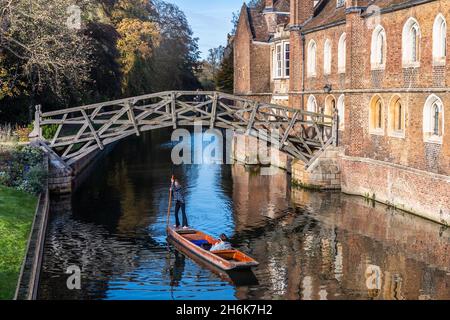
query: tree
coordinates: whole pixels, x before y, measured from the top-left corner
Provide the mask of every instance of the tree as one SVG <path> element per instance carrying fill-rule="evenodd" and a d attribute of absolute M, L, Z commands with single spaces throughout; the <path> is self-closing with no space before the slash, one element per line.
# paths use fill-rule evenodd
<path fill-rule="evenodd" d="M 87 26 L 85 34 L 92 40 L 92 45 L 91 60 L 95 61 L 95 65 L 91 68 L 89 86 L 84 91 L 84 95 L 79 103 L 91 103 L 106 100 L 115 99 L 120 97 L 122 92 L 122 83 L 123 75 L 122 66 L 120 60 L 121 56 L 117 47 L 117 43 L 120 35 L 113 25 L 97 21 L 90 21 Z"/>
<path fill-rule="evenodd" d="M 153 3 L 147 0 L 102 0 L 104 11 L 111 23 L 117 31 L 119 36 L 117 40 L 116 46 L 119 53 L 119 61 L 123 78 L 122 81 L 122 94 L 126 95 L 142 93 L 138 86 L 148 87 L 148 83 L 134 85 L 133 81 L 140 81 L 148 79 L 146 73 L 150 72 L 147 64 L 154 52 L 154 49 L 160 45 L 160 29 L 159 25 L 155 20 L 156 11 Z"/>
<path fill-rule="evenodd" d="M 196 73 L 200 67 L 199 61 L 200 55 L 198 47 L 198 39 L 194 37 L 185 15 L 176 5 L 157 0 L 153 2 L 156 13 L 155 19 L 160 24 L 161 39 L 160 46 L 156 48 L 153 56 L 151 60 L 152 72 L 152 88 L 154 91 L 175 90 L 192 90 L 200 88 L 200 83 L 196 76 Z"/>
<path fill-rule="evenodd" d="M 55 94 L 60 94 L 62 85 L 66 82 L 70 82 L 72 86 L 79 87 L 88 79 L 89 72 L 91 65 L 89 57 L 91 50 L 91 44 L 88 38 L 82 33 L 81 16 L 81 11 L 92 5 L 91 0 L 78 0 L 78 6 L 73 6 L 73 0 L 0 0 L 0 52 L 14 70 L 2 74 L 2 84 L 6 82 L 10 84 L 7 95 L 15 94 L 20 90 L 18 79 L 27 83 L 28 93 L 34 94 L 49 86 Z"/>
<path fill-rule="evenodd" d="M 124 74 L 127 75 L 132 69 L 138 58 L 146 59 L 150 58 L 154 47 L 159 46 L 160 38 L 158 27 L 155 23 L 148 21 L 144 21 L 137 19 L 129 18 L 125 18 L 117 24 L 117 30 L 120 35 L 120 37 L 117 43 L 117 47 L 121 54 L 121 63 Z"/>
<path fill-rule="evenodd" d="M 207 58 L 207 61 L 211 68 L 212 76 L 213 79 L 216 79 L 217 73 L 220 67 L 222 59 L 223 59 L 224 53 L 225 48 L 223 46 L 219 46 L 219 47 L 211 49 L 209 49 L 209 54 Z"/>
<path fill-rule="evenodd" d="M 233 45 L 232 41 L 229 41 L 228 45 L 224 52 L 223 58 L 216 78 L 216 86 L 218 90 L 224 92 L 229 93 L 233 93 L 234 89 L 234 52 Z"/>
<path fill-rule="evenodd" d="M 0 123 L 6 121 L 24 124 L 31 120 L 35 104 L 42 104 L 45 111 L 158 91 L 173 90 L 193 90 L 201 86 L 195 73 L 200 69 L 198 43 L 183 12 L 175 5 L 158 0 L 0 0 Z"/>
<path fill-rule="evenodd" d="M 202 61 L 199 69 L 196 75 L 200 82 L 202 89 L 208 91 L 212 91 L 216 90 L 215 79 L 213 76 L 212 68 L 209 62 L 205 60 L 203 61 Z"/>
<path fill-rule="evenodd" d="M 8 66 L 4 55 L 0 53 L 0 101 L 6 97 L 12 97 L 19 94 L 24 89 L 25 85 L 21 80 L 20 82 L 20 76 L 17 71 L 17 68 L 13 66 Z"/>

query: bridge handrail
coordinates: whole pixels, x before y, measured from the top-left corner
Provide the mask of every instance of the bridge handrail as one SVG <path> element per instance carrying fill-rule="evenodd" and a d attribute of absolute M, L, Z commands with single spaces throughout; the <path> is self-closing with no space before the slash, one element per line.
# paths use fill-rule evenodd
<path fill-rule="evenodd" d="M 100 102 L 98 103 L 63 109 L 41 113 L 41 118 L 46 118 L 84 110 L 94 109 L 100 107 L 118 105 L 126 103 L 136 103 L 137 101 L 155 98 L 163 98 L 163 97 L 171 99 L 173 93 L 176 97 L 197 95 L 210 96 L 217 94 L 218 98 L 223 98 L 236 101 L 251 103 L 255 103 L 255 101 L 249 99 L 236 96 L 229 94 L 216 91 L 164 91 L 162 92 L 154 93 L 132 97 L 125 98 L 109 101 Z M 259 108 L 270 108 L 278 110 L 282 110 L 293 113 L 297 112 L 306 116 L 319 116 L 325 119 L 333 119 L 333 116 L 322 113 L 317 113 L 305 110 L 292 108 L 263 102 L 258 102 Z"/>
<path fill-rule="evenodd" d="M 236 132 L 257 137 L 272 143 L 263 132 L 279 129 L 278 148 L 294 157 L 303 160 L 306 164 L 317 156 L 316 150 L 322 150 L 332 143 L 337 144 L 338 117 L 336 111 L 331 115 L 286 107 L 269 103 L 254 101 L 247 98 L 215 91 L 164 91 L 154 93 L 108 101 L 42 113 L 40 106 L 37 106 L 35 116 L 35 129 L 30 136 L 40 140 L 70 165 L 82 157 L 98 149 L 103 150 L 104 146 L 134 134 L 138 135 L 142 132 L 159 128 L 195 125 L 199 123 L 214 128 L 232 129 Z M 53 137 L 47 142 L 42 136 L 42 128 L 47 125 L 59 125 Z"/>

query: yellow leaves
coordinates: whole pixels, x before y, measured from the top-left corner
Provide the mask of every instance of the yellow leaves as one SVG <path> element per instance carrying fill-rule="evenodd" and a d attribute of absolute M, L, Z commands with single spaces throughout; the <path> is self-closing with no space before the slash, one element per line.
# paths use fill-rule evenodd
<path fill-rule="evenodd" d="M 121 62 L 124 74 L 128 74 L 135 63 L 137 58 L 142 58 L 146 59 L 151 56 L 153 48 L 159 45 L 160 39 L 160 33 L 157 24 L 149 21 L 143 21 L 139 19 L 125 18 L 118 23 L 117 30 L 121 36 L 117 43 L 117 47 L 121 55 Z"/>
<path fill-rule="evenodd" d="M 0 100 L 6 97 L 12 97 L 21 94 L 21 89 L 25 89 L 25 84 L 21 81 L 17 81 L 15 76 L 16 72 L 12 68 L 8 68 L 4 66 L 2 57 L 0 55 Z"/>
<path fill-rule="evenodd" d="M 145 19 L 150 13 L 149 11 L 151 7 L 149 0 L 119 0 L 114 5 L 113 10 L 111 16 L 112 20 L 116 23 L 123 19 L 132 17 L 135 18 Z"/>

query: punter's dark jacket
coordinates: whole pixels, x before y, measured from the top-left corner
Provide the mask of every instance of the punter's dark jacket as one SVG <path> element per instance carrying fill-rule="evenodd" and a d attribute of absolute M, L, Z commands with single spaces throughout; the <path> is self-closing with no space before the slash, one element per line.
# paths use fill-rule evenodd
<path fill-rule="evenodd" d="M 179 202 L 183 203 L 185 202 L 183 188 L 182 189 L 181 185 L 175 186 L 175 184 L 172 184 L 171 189 L 172 187 L 172 193 L 174 200 Z"/>

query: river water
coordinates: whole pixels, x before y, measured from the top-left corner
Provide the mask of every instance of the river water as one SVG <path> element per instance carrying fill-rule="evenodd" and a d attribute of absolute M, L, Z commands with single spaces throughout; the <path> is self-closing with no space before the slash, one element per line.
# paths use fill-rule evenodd
<path fill-rule="evenodd" d="M 239 165 L 192 165 L 172 166 L 170 157 L 172 146 L 169 132 L 160 130 L 120 142 L 111 153 L 101 159 L 77 191 L 70 197 L 53 199 L 46 241 L 38 299 L 401 299 L 450 299 L 450 231 L 432 222 L 376 204 L 370 203 L 361 198 L 346 196 L 339 193 L 323 193 L 291 189 L 285 172 L 280 170 L 273 175 L 261 175 L 258 168 Z M 187 210 L 190 225 L 216 236 L 223 232 L 231 237 L 233 245 L 258 260 L 260 264 L 252 273 L 227 274 L 213 271 L 183 255 L 167 243 L 165 232 L 169 179 L 172 171 L 180 178 L 186 190 Z M 70 274 L 65 273 L 69 265 L 81 268 L 81 290 L 69 290 L 66 283 Z"/>

